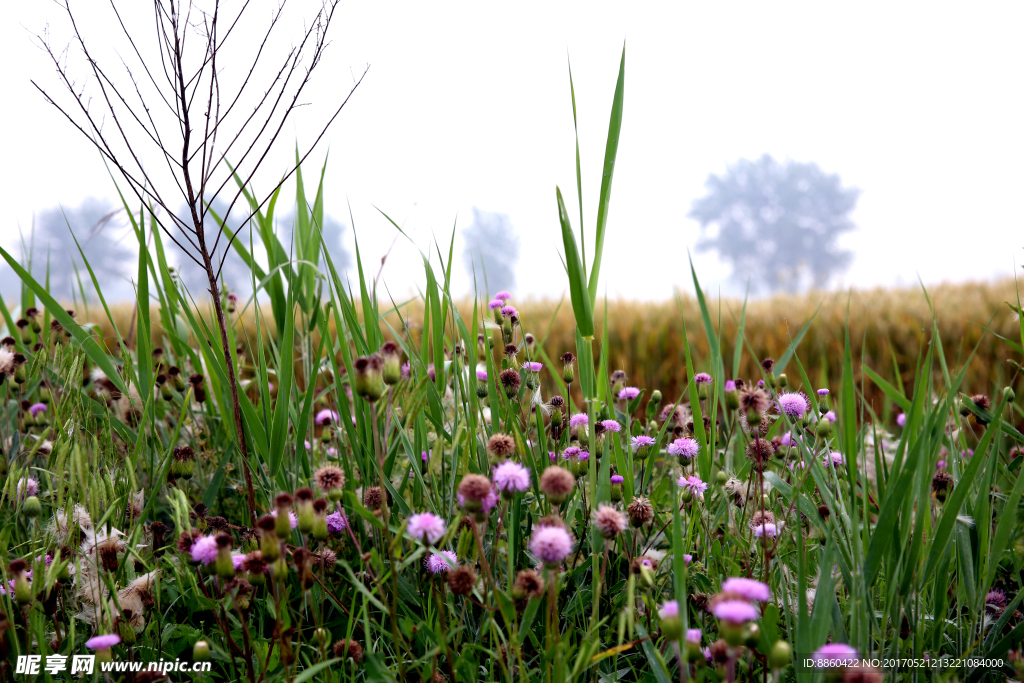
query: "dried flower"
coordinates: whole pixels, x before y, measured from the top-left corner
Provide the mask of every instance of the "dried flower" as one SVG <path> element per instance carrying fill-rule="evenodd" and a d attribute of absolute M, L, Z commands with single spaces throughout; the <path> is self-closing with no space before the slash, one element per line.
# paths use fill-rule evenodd
<path fill-rule="evenodd" d="M 594 524 L 606 539 L 612 539 L 627 528 L 627 521 L 624 515 L 614 508 L 605 504 L 600 504 L 594 516 Z"/>

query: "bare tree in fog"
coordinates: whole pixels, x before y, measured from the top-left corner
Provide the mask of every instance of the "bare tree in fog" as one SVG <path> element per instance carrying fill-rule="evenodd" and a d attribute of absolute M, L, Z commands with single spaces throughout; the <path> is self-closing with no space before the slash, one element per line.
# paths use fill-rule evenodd
<path fill-rule="evenodd" d="M 108 165 L 116 169 L 139 204 L 160 209 L 153 215 L 163 232 L 193 261 L 205 271 L 216 315 L 233 407 L 236 441 L 246 482 L 247 504 L 254 525 L 257 511 L 241 414 L 235 365 L 230 347 L 219 282 L 227 249 L 217 252 L 222 242 L 230 243 L 236 235 L 219 227 L 211 232 L 204 198 L 226 196 L 229 215 L 243 194 L 235 186 L 235 174 L 247 188 L 297 107 L 307 103 L 301 99 L 328 46 L 327 34 L 338 6 L 337 0 L 325 0 L 298 40 L 271 69 L 272 76 L 260 84 L 257 68 L 272 60 L 269 45 L 286 3 L 274 4 L 262 36 L 251 41 L 233 33 L 251 3 L 232 3 L 222 9 L 220 0 L 153 0 L 153 23 L 147 28 L 127 25 L 116 1 L 109 3 L 120 31 L 115 64 L 101 63 L 92 48 L 105 49 L 113 39 L 110 35 L 84 37 L 68 0 L 57 0 L 72 27 L 74 54 L 83 57 L 86 79 L 78 79 L 69 65 L 70 48 L 53 47 L 46 32 L 37 38 L 56 70 L 60 93 L 32 83 L 96 148 Z M 360 75 L 346 95 L 339 89 L 339 104 L 322 124 L 313 128 L 315 141 L 267 195 L 254 201 L 262 207 L 308 156 L 363 79 Z M 188 215 L 180 219 L 176 208 L 183 199 Z M 254 680 L 251 662 L 247 660 L 249 677 Z"/>
<path fill-rule="evenodd" d="M 719 229 L 712 235 L 703 233 L 697 245 L 699 251 L 714 250 L 733 267 L 732 277 L 740 283 L 750 283 L 753 290 L 797 292 L 808 287 L 820 288 L 845 270 L 852 261 L 853 253 L 838 247 L 837 237 L 856 228 L 848 216 L 857 203 L 858 189 L 842 187 L 838 174 L 827 174 L 814 163 L 778 162 L 767 154 L 756 161 L 742 160 L 730 167 L 723 176 L 711 174 L 706 182 L 708 194 L 693 203 L 689 216 L 699 221 L 703 232 L 711 224 Z"/>
<path fill-rule="evenodd" d="M 462 232 L 465 242 L 463 255 L 465 264 L 471 277 L 475 277 L 478 293 L 485 296 L 496 291 L 515 289 L 515 268 L 519 255 L 519 241 L 507 214 L 483 211 L 474 207 L 473 212 L 474 216 L 473 223 Z M 485 291 L 489 287 L 491 292 Z"/>

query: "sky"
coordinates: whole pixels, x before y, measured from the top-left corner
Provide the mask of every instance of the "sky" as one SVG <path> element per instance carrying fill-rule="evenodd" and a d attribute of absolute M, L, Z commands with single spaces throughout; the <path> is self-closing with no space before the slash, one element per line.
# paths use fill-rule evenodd
<path fill-rule="evenodd" d="M 608 119 L 621 50 L 626 49 L 625 104 L 600 287 L 611 296 L 656 301 L 692 289 L 687 259 L 701 230 L 686 214 L 710 173 L 721 173 L 736 160 L 770 154 L 779 159 L 816 163 L 862 193 L 852 217 L 859 228 L 840 242 L 856 254 L 852 266 L 834 285 L 864 287 L 991 279 L 1013 275 L 1024 243 L 1018 196 L 1024 184 L 1024 42 L 1019 40 L 1024 5 L 1015 2 L 955 3 L 530 3 L 397 3 L 340 3 L 330 32 L 331 43 L 303 101 L 254 183 L 268 191 L 299 148 L 307 150 L 325 119 L 368 65 L 366 77 L 309 158 L 309 178 L 326 160 L 326 213 L 355 226 L 365 267 L 374 273 L 390 248 L 382 279 L 394 295 L 412 292 L 422 280 L 421 255 L 469 225 L 474 208 L 508 214 L 521 242 L 515 295 L 558 298 L 566 291 L 554 187 L 561 186 L 576 224 L 575 151 L 568 69 L 571 60 L 578 109 L 586 240 L 592 240 Z M 36 214 L 57 205 L 76 206 L 90 196 L 116 201 L 116 188 L 93 147 L 31 86 L 30 79 L 56 94 L 61 87 L 36 38 L 48 27 L 54 46 L 69 43 L 68 18 L 55 2 L 16 3 L 0 26 L 0 91 L 8 93 L 0 197 L 8 208 L 0 220 L 0 245 L 14 249 Z M 80 28 L 113 73 L 130 47 L 100 0 L 70 0 Z M 257 32 L 276 3 L 252 0 L 253 11 L 236 44 L 239 56 L 222 64 L 227 79 L 244 69 Z M 293 45 L 318 2 L 290 0 L 267 60 Z M 704 288 L 730 296 L 743 292 L 714 253 L 692 254 Z M 133 38 L 152 41 L 153 20 L 144 3 L 122 3 Z M 471 280 L 457 255 L 452 290 L 470 292 Z M 68 63 L 84 77 L 81 54 L 71 49 Z M 389 214 L 412 239 L 401 238 L 379 212 Z M 289 184 L 280 202 L 295 201 Z"/>

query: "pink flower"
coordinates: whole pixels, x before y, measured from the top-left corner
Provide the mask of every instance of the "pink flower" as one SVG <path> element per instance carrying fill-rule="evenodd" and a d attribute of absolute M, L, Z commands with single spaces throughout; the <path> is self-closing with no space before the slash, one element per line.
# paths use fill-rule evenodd
<path fill-rule="evenodd" d="M 497 299 L 504 301 L 510 300 L 512 296 L 511 293 L 505 290 L 501 290 L 493 296 Z"/>
<path fill-rule="evenodd" d="M 857 650 L 845 643 L 831 643 L 823 646 L 813 653 L 811 659 L 814 661 L 816 668 L 826 668 L 826 662 L 833 662 L 842 661 L 848 664 L 854 665 L 858 663 L 859 657 Z"/>
<path fill-rule="evenodd" d="M 536 373 L 541 371 L 543 368 L 543 363 L 533 361 L 523 362 L 523 366 L 527 371 Z"/>
<path fill-rule="evenodd" d="M 694 629 L 689 629 L 686 631 L 685 638 L 686 642 L 698 645 L 700 644 L 702 637 L 702 633 L 700 629 Z"/>
<path fill-rule="evenodd" d="M 336 411 L 329 409 L 325 409 L 318 411 L 315 417 L 315 423 L 320 426 L 328 426 L 338 422 L 340 418 L 338 413 Z"/>
<path fill-rule="evenodd" d="M 640 435 L 632 437 L 631 442 L 634 448 L 639 448 L 652 446 L 655 444 L 655 440 L 651 437 L 646 435 Z"/>
<path fill-rule="evenodd" d="M 757 619 L 759 616 L 757 609 L 749 603 L 741 600 L 728 600 L 717 604 L 711 609 L 714 616 L 721 620 L 734 624 L 740 624 Z"/>
<path fill-rule="evenodd" d="M 327 515 L 326 519 L 329 533 L 333 535 L 340 534 L 344 529 L 348 527 L 348 520 L 346 515 L 341 511 L 337 510 Z"/>
<path fill-rule="evenodd" d="M 609 419 L 601 422 L 601 423 L 605 430 L 609 432 L 616 433 L 620 432 L 621 428 L 620 424 L 617 420 Z"/>
<path fill-rule="evenodd" d="M 584 425 L 588 424 L 588 415 L 585 413 L 578 413 L 571 416 L 569 421 L 569 425 L 571 429 Z"/>
<path fill-rule="evenodd" d="M 669 454 L 687 459 L 691 459 L 696 456 L 700 449 L 699 443 L 695 439 L 685 437 L 674 440 L 667 448 Z"/>
<path fill-rule="evenodd" d="M 121 642 L 121 637 L 116 634 L 105 634 L 96 636 L 86 641 L 85 646 L 90 649 L 94 650 L 107 649 L 117 645 Z"/>
<path fill-rule="evenodd" d="M 830 410 L 825 413 L 823 417 L 833 423 L 836 423 L 837 417 L 834 411 Z"/>
<path fill-rule="evenodd" d="M 425 567 L 433 574 L 437 574 L 445 572 L 454 567 L 458 564 L 457 556 L 454 552 L 446 550 L 436 553 L 431 553 L 429 557 L 425 560 Z"/>
<path fill-rule="evenodd" d="M 529 547 L 530 551 L 548 567 L 554 567 L 561 563 L 572 551 L 573 539 L 566 530 L 559 527 L 552 526 L 539 528 L 534 531 Z"/>
<path fill-rule="evenodd" d="M 905 427 L 906 421 L 906 414 L 900 413 L 896 418 L 896 422 L 898 426 L 902 428 Z"/>
<path fill-rule="evenodd" d="M 779 531 L 779 527 L 783 523 L 779 522 L 778 524 L 766 522 L 758 526 L 753 528 L 753 533 L 756 538 L 760 538 L 764 537 L 771 538 L 778 536 Z"/>
<path fill-rule="evenodd" d="M 47 412 L 48 408 L 46 404 L 42 403 L 38 403 L 31 405 L 29 411 L 34 418 L 41 412 Z"/>
<path fill-rule="evenodd" d="M 618 392 L 618 398 L 622 400 L 632 400 L 636 398 L 640 395 L 640 389 L 636 387 L 625 387 Z"/>
<path fill-rule="evenodd" d="M 708 489 L 708 484 L 702 481 L 699 477 L 695 476 L 684 477 L 680 476 L 677 482 L 680 487 L 686 489 L 695 497 L 702 498 L 703 494 Z"/>
<path fill-rule="evenodd" d="M 501 313 L 504 318 L 514 317 L 518 317 L 518 312 L 513 306 L 507 305 L 501 308 Z"/>
<path fill-rule="evenodd" d="M 693 557 L 692 554 L 683 554 L 683 558 L 685 563 L 688 564 L 692 561 Z"/>
<path fill-rule="evenodd" d="M 751 579 L 739 577 L 734 577 L 726 580 L 722 585 L 722 591 L 736 593 L 742 596 L 747 600 L 764 602 L 771 598 L 770 589 L 768 585 L 759 581 Z"/>
<path fill-rule="evenodd" d="M 529 489 L 530 483 L 530 473 L 529 469 L 517 463 L 510 461 L 506 461 L 494 468 L 493 479 L 500 492 L 511 494 L 515 492 L 523 492 Z"/>
<path fill-rule="evenodd" d="M 488 375 L 486 370 L 481 369 L 476 371 L 476 376 L 479 381 L 487 381 Z"/>
<path fill-rule="evenodd" d="M 794 420 L 802 418 L 809 408 L 809 404 L 807 399 L 802 393 L 796 392 L 787 392 L 779 395 L 777 401 L 780 412 L 785 414 Z"/>
<path fill-rule="evenodd" d="M 679 617 L 679 605 L 677 600 L 671 600 L 661 605 L 658 612 L 659 619 L 674 618 Z"/>
<path fill-rule="evenodd" d="M 401 365 L 401 377 L 404 379 L 411 379 L 411 362 L 407 361 Z"/>
<path fill-rule="evenodd" d="M 241 553 L 236 553 L 231 555 L 234 569 L 239 570 L 246 559 L 246 555 Z"/>
<path fill-rule="evenodd" d="M 444 520 L 438 516 L 428 512 L 411 515 L 408 520 L 407 529 L 410 535 L 415 538 L 421 540 L 425 538 L 430 544 L 435 544 L 445 535 L 446 527 Z"/>
<path fill-rule="evenodd" d="M 825 456 L 823 464 L 827 467 L 830 466 L 841 466 L 845 464 L 845 458 L 839 451 L 832 451 L 827 455 Z"/>
<path fill-rule="evenodd" d="M 211 536 L 202 536 L 194 541 L 190 550 L 192 560 L 205 566 L 211 564 L 216 558 L 218 545 L 215 538 Z"/>
<path fill-rule="evenodd" d="M 610 476 L 610 484 L 622 484 L 624 481 L 624 477 L 617 474 L 615 474 Z"/>
<path fill-rule="evenodd" d="M 23 500 L 28 497 L 37 495 L 40 489 L 38 481 L 36 479 L 29 477 L 22 477 L 19 481 L 17 487 L 17 496 L 19 500 Z"/>
<path fill-rule="evenodd" d="M 505 304 L 503 300 L 499 299 L 494 299 L 488 302 L 488 309 L 493 310 L 501 309 Z"/>

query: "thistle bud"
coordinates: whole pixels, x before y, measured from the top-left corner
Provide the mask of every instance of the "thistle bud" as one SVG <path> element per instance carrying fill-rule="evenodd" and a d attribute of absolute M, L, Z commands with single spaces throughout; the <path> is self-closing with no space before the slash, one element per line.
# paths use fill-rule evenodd
<path fill-rule="evenodd" d="M 24 515 L 31 519 L 38 517 L 42 511 L 41 503 L 37 497 L 33 495 L 27 497 L 24 501 L 22 507 Z"/>
<path fill-rule="evenodd" d="M 325 540 L 328 536 L 327 515 L 326 511 L 327 507 L 327 501 L 321 498 L 313 500 L 314 521 L 312 533 L 313 538 L 320 541 Z"/>
<path fill-rule="evenodd" d="M 788 382 L 787 374 L 781 373 L 777 379 L 777 383 L 779 388 L 783 388 L 787 386 Z"/>
<path fill-rule="evenodd" d="M 779 640 L 771 648 L 768 658 L 768 662 L 771 668 L 776 669 L 780 669 L 789 665 L 792 660 L 792 648 L 789 643 L 783 640 Z"/>
<path fill-rule="evenodd" d="M 1013 403 L 1015 398 L 1015 394 L 1012 387 L 1008 386 L 1003 389 L 1003 396 L 1007 403 Z"/>
<path fill-rule="evenodd" d="M 325 648 L 331 644 L 330 633 L 323 627 L 318 627 L 314 632 L 314 639 L 318 646 Z"/>
<path fill-rule="evenodd" d="M 161 374 L 157 376 L 156 381 L 160 391 L 161 397 L 166 401 L 170 401 L 173 397 L 172 385 L 168 384 L 166 375 Z"/>
<path fill-rule="evenodd" d="M 192 656 L 194 661 L 206 661 L 210 659 L 210 653 L 211 655 L 210 647 L 207 641 L 203 640 L 199 640 L 194 644 Z"/>
<path fill-rule="evenodd" d="M 823 417 L 816 423 L 815 431 L 816 437 L 825 438 L 831 435 L 832 431 L 832 421 L 824 417 Z"/>
<path fill-rule="evenodd" d="M 291 537 L 291 528 L 290 517 L 293 501 L 292 496 L 286 493 L 281 493 L 276 497 L 275 501 L 277 513 L 275 523 L 275 531 L 278 536 L 286 539 Z"/>
<path fill-rule="evenodd" d="M 623 497 L 623 490 L 622 486 L 624 479 L 621 475 L 613 474 L 610 480 L 610 498 L 612 502 L 620 502 Z"/>
<path fill-rule="evenodd" d="M 752 431 L 756 430 L 761 424 L 763 420 L 763 414 L 755 408 L 749 408 L 746 413 L 746 419 L 749 429 Z"/>
<path fill-rule="evenodd" d="M 723 470 L 719 470 L 716 475 L 716 480 L 719 485 L 724 485 L 728 481 L 729 477 L 727 473 Z"/>
<path fill-rule="evenodd" d="M 576 358 L 571 352 L 566 352 L 560 357 L 563 364 L 562 373 L 562 377 L 564 382 L 569 386 L 574 380 L 575 374 L 574 365 Z"/>
<path fill-rule="evenodd" d="M 296 510 L 298 518 L 298 528 L 301 533 L 309 533 L 313 530 L 315 519 L 315 514 L 313 506 L 313 494 L 311 489 L 303 487 L 295 492 Z"/>
<path fill-rule="evenodd" d="M 24 384 L 27 380 L 27 376 L 26 357 L 22 354 L 19 353 L 14 355 L 14 362 L 15 366 L 14 375 L 14 381 L 19 384 Z"/>
<path fill-rule="evenodd" d="M 230 579 L 234 577 L 235 573 L 233 559 L 231 554 L 232 544 L 232 539 L 230 535 L 225 533 L 221 533 L 216 536 L 217 548 L 217 553 L 215 561 L 215 571 L 218 577 L 222 579 Z"/>
<path fill-rule="evenodd" d="M 657 414 L 663 397 L 661 391 L 656 389 L 651 394 L 646 409 L 646 417 L 648 422 L 654 420 Z"/>
<path fill-rule="evenodd" d="M 385 360 L 378 354 L 372 354 L 367 357 L 358 358 L 354 364 L 354 388 L 357 394 L 369 401 L 374 402 L 380 398 L 384 391 L 383 368 Z"/>
<path fill-rule="evenodd" d="M 610 390 L 611 396 L 617 396 L 623 389 L 628 378 L 626 374 L 623 370 L 616 370 L 611 374 L 610 379 L 611 385 Z"/>
<path fill-rule="evenodd" d="M 388 341 L 381 348 L 380 353 L 383 360 L 383 380 L 386 384 L 391 385 L 397 384 L 401 379 L 401 353 L 398 344 L 392 341 Z"/>
<path fill-rule="evenodd" d="M 739 394 L 735 380 L 729 380 L 725 382 L 724 390 L 724 394 L 726 406 L 729 410 L 736 410 L 739 406 Z"/>
<path fill-rule="evenodd" d="M 194 452 L 192 448 L 188 446 L 174 447 L 173 453 L 173 457 L 169 474 L 169 480 L 182 479 L 190 479 L 194 473 Z"/>
<path fill-rule="evenodd" d="M 179 368 L 175 366 L 171 366 L 168 371 L 168 376 L 176 391 L 182 392 L 185 390 L 187 385 L 183 376 Z"/>
<path fill-rule="evenodd" d="M 14 592 L 16 601 L 22 605 L 32 602 L 33 598 L 31 585 L 27 573 L 27 563 L 22 559 L 16 559 L 10 563 L 9 568 L 10 572 L 13 576 L 14 584 Z"/>

